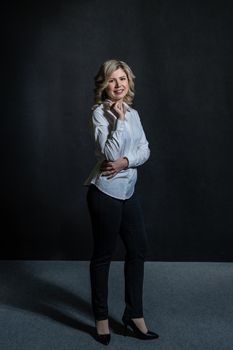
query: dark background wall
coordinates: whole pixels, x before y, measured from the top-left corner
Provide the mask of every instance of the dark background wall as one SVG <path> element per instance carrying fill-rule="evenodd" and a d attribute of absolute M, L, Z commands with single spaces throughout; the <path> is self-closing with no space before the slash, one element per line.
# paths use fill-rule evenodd
<path fill-rule="evenodd" d="M 87 125 L 91 114 L 93 78 L 102 62 L 111 58 L 120 58 L 130 65 L 136 76 L 136 94 L 134 106 L 139 112 L 151 148 L 151 158 L 140 170 L 137 187 L 144 211 L 150 244 L 149 260 L 233 260 L 232 178 L 233 174 L 232 156 L 233 152 L 232 126 L 233 48 L 232 42 L 233 24 L 233 1 L 175 1 L 170 0 L 138 1 L 73 1 L 61 0 L 53 3 L 49 1 L 5 2 L 1 5 L 3 18 L 4 40 L 2 47 L 2 84 L 1 189 L 1 239 L 0 250 L 2 259 L 72 259 L 89 260 L 92 249 L 91 229 L 85 200 L 86 188 L 82 185 L 95 162 L 92 137 Z M 124 247 L 119 239 L 114 259 L 123 259 Z"/>

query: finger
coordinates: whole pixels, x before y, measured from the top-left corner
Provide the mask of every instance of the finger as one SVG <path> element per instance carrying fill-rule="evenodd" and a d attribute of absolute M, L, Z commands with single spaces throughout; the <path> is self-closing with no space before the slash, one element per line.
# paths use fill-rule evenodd
<path fill-rule="evenodd" d="M 109 164 L 109 161 L 105 160 L 101 163 L 101 166 L 104 166 Z"/>
<path fill-rule="evenodd" d="M 114 108 L 116 106 L 116 102 L 112 103 L 110 108 Z"/>
<path fill-rule="evenodd" d="M 122 107 L 122 103 L 121 102 L 117 102 L 117 106 L 120 110 Z"/>
<path fill-rule="evenodd" d="M 113 171 L 105 171 L 101 173 L 102 176 L 106 176 L 110 175 L 110 177 L 113 173 Z"/>
<path fill-rule="evenodd" d="M 103 171 L 110 171 L 114 169 L 110 166 L 103 166 L 105 167 L 101 167 L 100 170 Z"/>
<path fill-rule="evenodd" d="M 110 165 L 113 163 L 110 161 L 105 160 L 100 164 L 103 165 Z"/>
<path fill-rule="evenodd" d="M 114 171 L 112 174 L 107 177 L 107 179 L 113 178 L 118 172 L 119 171 Z"/>
<path fill-rule="evenodd" d="M 110 179 L 114 177 L 117 173 L 116 171 L 115 173 L 107 177 L 107 179 Z"/>
<path fill-rule="evenodd" d="M 100 171 L 105 172 L 105 171 L 110 172 L 108 171 L 113 171 L 114 169 L 110 167 L 106 167 L 108 168 L 101 168 Z"/>
<path fill-rule="evenodd" d="M 111 177 L 115 175 L 117 172 L 114 170 L 110 170 L 112 171 L 105 171 L 100 174 L 103 176 L 107 176 Z"/>

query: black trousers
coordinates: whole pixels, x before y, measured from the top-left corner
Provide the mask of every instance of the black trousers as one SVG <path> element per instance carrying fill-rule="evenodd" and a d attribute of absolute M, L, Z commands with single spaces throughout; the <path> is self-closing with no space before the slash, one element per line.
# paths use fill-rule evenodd
<path fill-rule="evenodd" d="M 109 271 L 111 259 L 115 249 L 117 240 L 117 236 L 119 233 L 126 249 L 124 267 L 125 295 L 125 307 L 124 314 L 132 318 L 143 317 L 143 292 L 144 264 L 146 253 L 148 249 L 148 243 L 143 216 L 140 204 L 135 192 L 131 198 L 124 200 L 116 199 L 100 191 L 94 184 L 89 186 L 87 193 L 87 202 L 91 220 L 94 245 L 93 253 L 90 262 L 91 297 L 93 314 L 96 320 L 102 320 L 108 318 L 108 283 Z"/>

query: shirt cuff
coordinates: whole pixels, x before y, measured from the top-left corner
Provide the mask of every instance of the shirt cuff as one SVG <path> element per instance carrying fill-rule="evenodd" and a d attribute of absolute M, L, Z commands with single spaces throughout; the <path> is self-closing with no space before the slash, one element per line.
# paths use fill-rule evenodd
<path fill-rule="evenodd" d="M 128 157 L 124 156 L 123 159 L 126 159 L 128 164 L 127 163 L 126 169 L 130 168 L 129 167 L 129 162 Z"/>
<path fill-rule="evenodd" d="M 133 157 L 131 157 L 128 155 L 127 155 L 124 157 L 128 159 L 128 168 L 133 167 L 134 167 L 134 162 Z"/>

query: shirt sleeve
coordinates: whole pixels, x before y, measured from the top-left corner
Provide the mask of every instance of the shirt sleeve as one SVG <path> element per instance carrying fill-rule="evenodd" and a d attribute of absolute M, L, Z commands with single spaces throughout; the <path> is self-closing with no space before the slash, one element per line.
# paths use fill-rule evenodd
<path fill-rule="evenodd" d="M 121 157 L 122 157 L 122 152 L 125 140 L 125 124 L 124 120 L 117 119 L 113 130 L 109 131 L 110 126 L 108 122 L 104 116 L 98 111 L 94 109 L 92 116 L 92 121 L 95 141 L 98 151 L 104 155 L 106 160 L 113 161 Z"/>
<path fill-rule="evenodd" d="M 137 167 L 145 163 L 148 159 L 150 155 L 149 143 L 148 142 L 146 138 L 145 134 L 139 115 L 137 111 L 136 112 L 136 116 L 141 135 L 140 140 L 136 147 L 134 152 L 129 152 L 129 154 L 125 154 L 128 160 L 128 167 Z"/>

